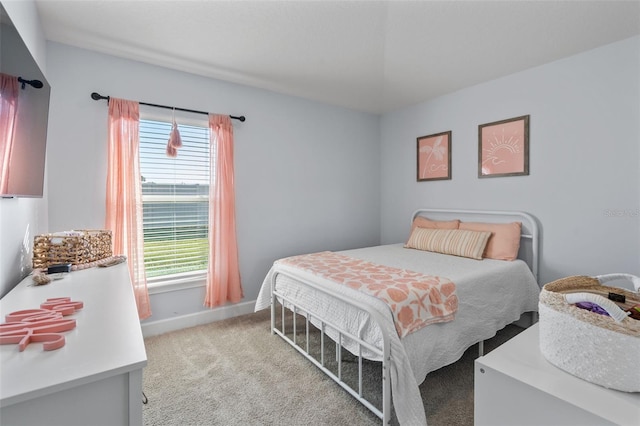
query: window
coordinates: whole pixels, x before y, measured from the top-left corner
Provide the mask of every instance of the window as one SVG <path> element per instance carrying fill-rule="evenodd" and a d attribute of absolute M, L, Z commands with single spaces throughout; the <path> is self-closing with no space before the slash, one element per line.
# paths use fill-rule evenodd
<path fill-rule="evenodd" d="M 210 163 L 209 146 L 209 130 L 206 125 L 200 126 L 178 125 L 183 143 L 176 158 L 170 158 L 165 154 L 172 123 L 140 119 L 140 164 L 142 180 L 144 254 L 146 277 L 151 278 L 206 270 L 208 259 L 208 211 Z"/>

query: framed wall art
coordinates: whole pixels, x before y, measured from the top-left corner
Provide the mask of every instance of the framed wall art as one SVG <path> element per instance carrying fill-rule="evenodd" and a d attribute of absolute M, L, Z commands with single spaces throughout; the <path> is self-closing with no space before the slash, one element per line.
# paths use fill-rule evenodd
<path fill-rule="evenodd" d="M 478 130 L 478 178 L 529 175 L 529 115 L 525 115 L 495 122 L 479 125 Z"/>
<path fill-rule="evenodd" d="M 451 180 L 451 155 L 452 131 L 447 131 L 417 138 L 417 181 L 444 180 Z"/>

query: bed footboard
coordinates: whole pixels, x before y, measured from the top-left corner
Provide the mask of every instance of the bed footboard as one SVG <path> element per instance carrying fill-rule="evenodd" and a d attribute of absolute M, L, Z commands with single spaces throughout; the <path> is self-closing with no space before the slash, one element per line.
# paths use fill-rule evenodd
<path fill-rule="evenodd" d="M 391 391 L 390 368 L 391 359 L 389 338 L 383 334 L 382 339 L 383 343 L 381 348 L 373 345 L 344 329 L 329 318 L 325 318 L 322 313 L 301 305 L 301 303 L 279 292 L 276 285 L 277 276 L 286 276 L 297 281 L 301 285 L 323 293 L 344 303 L 368 313 L 373 320 L 379 325 L 382 320 L 376 312 L 372 312 L 364 305 L 356 301 L 347 299 L 342 295 L 326 288 L 281 271 L 273 273 L 271 281 L 271 332 L 280 336 L 294 348 L 378 417 L 382 420 L 384 425 L 389 425 L 391 418 Z M 382 390 L 382 402 L 380 409 L 365 397 L 363 383 L 363 348 L 382 360 Z M 345 381 L 343 375 L 343 345 L 344 339 L 348 339 L 357 345 L 357 354 L 353 354 L 357 359 L 358 368 L 357 383 L 355 387 Z M 311 351 L 310 344 L 310 332 L 312 326 L 318 329 L 320 334 L 320 345 L 319 356 Z M 335 344 L 335 352 L 337 371 L 328 368 L 325 350 L 330 344 L 327 339 Z M 285 314 L 287 310 L 291 311 L 293 318 L 290 331 L 286 330 Z M 296 317 L 300 314 L 304 319 L 304 330 L 299 330 Z M 327 329 L 333 330 L 333 339 L 327 335 Z M 303 333 L 304 338 L 297 338 L 299 333 Z M 278 305 L 280 312 L 282 318 L 278 318 Z M 280 320 L 280 328 L 276 323 Z"/>

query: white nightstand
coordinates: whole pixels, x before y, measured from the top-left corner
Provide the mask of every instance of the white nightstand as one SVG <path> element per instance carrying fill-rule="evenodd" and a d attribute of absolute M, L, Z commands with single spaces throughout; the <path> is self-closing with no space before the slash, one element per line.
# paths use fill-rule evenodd
<path fill-rule="evenodd" d="M 506 426 L 533 425 L 537 426 L 546 425 L 578 425 L 582 426 L 593 425 L 640 425 L 640 393 L 630 393 L 612 390 L 590 383 L 565 372 L 546 361 L 539 349 L 539 326 L 535 324 L 498 348 L 475 361 L 475 415 L 475 425 Z"/>

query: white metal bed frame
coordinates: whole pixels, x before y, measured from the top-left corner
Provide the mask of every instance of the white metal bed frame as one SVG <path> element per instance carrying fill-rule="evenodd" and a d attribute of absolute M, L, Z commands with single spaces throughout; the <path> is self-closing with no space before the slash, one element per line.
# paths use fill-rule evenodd
<path fill-rule="evenodd" d="M 287 276 L 300 284 L 335 298 L 369 314 L 381 331 L 383 318 L 376 312 L 371 310 L 365 305 L 349 299 L 331 289 L 306 280 L 292 273 L 278 271 L 271 277 L 271 332 L 278 335 L 309 360 L 378 417 L 387 426 L 391 420 L 391 395 L 390 364 L 393 360 L 390 354 L 389 336 L 382 332 L 383 347 L 376 347 L 343 329 L 322 314 L 300 306 L 295 302 L 278 291 L 276 287 L 276 278 L 280 275 Z M 428 209 L 419 209 L 412 214 L 411 222 L 418 215 L 426 216 L 432 220 L 445 220 L 458 219 L 469 222 L 473 221 L 495 223 L 507 223 L 517 221 L 522 223 L 519 257 L 527 263 L 538 283 L 538 274 L 539 229 L 535 217 L 523 212 Z M 382 359 L 382 409 L 378 408 L 363 396 L 363 382 L 362 371 L 363 361 L 362 350 L 363 346 Z M 344 381 L 342 375 L 342 337 L 351 338 L 358 346 L 358 380 L 357 391 Z M 337 374 L 327 368 L 324 357 L 325 347 L 325 331 L 327 326 L 335 330 L 339 336 L 335 342 L 337 369 Z M 321 334 L 320 360 L 313 357 L 309 349 L 309 332 L 312 319 L 320 323 L 319 329 Z M 304 348 L 297 343 L 297 322 L 295 318 L 298 313 L 306 318 L 305 322 L 306 344 Z M 293 314 L 292 337 L 287 336 L 285 325 L 285 305 Z M 281 305 L 281 330 L 276 327 L 277 304 Z M 479 341 L 479 356 L 483 355 L 483 341 Z"/>
<path fill-rule="evenodd" d="M 324 319 L 322 314 L 299 307 L 290 299 L 275 290 L 275 283 L 277 275 L 286 275 L 313 289 L 337 298 L 346 303 L 370 314 L 375 323 L 379 326 L 383 320 L 377 313 L 369 310 L 367 306 L 352 300 L 347 300 L 343 296 L 324 287 L 311 282 L 305 281 L 295 275 L 282 272 L 273 273 L 271 284 L 272 292 L 271 317 L 271 326 L 272 334 L 278 334 L 298 351 L 382 420 L 384 424 L 389 424 L 391 408 L 391 386 L 389 372 L 389 363 L 391 362 L 389 338 L 385 333 L 381 333 L 383 342 L 382 348 L 377 347 L 344 330 L 330 320 Z M 382 359 L 382 411 L 364 397 L 362 376 L 363 361 L 362 350 L 363 346 Z M 351 339 L 358 345 L 358 390 L 354 389 L 342 379 L 342 340 L 344 336 Z M 302 348 L 297 342 L 297 321 L 293 321 L 292 339 L 287 336 L 285 326 L 285 303 L 290 308 L 294 316 L 301 313 L 305 318 L 306 347 Z M 336 344 L 336 359 L 338 370 L 337 375 L 325 366 L 325 332 L 327 325 L 337 331 L 338 337 Z M 320 324 L 321 341 L 320 346 L 320 360 L 315 359 L 310 353 L 309 346 L 309 330 L 311 319 L 316 319 Z M 276 307 L 280 302 L 282 319 L 281 324 L 282 329 L 276 328 Z"/>

